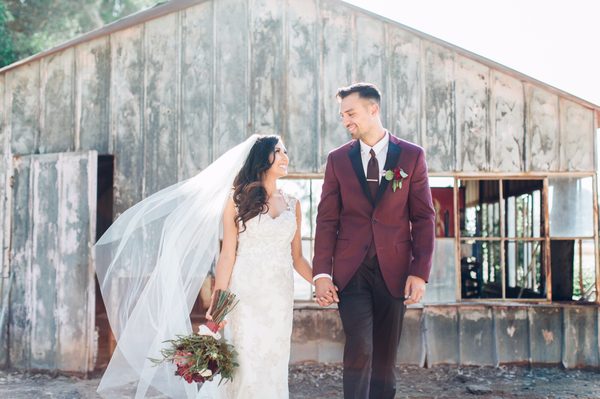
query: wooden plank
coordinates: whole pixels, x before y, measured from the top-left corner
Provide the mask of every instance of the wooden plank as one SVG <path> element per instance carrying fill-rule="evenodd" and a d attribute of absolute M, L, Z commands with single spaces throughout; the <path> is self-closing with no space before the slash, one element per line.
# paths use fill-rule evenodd
<path fill-rule="evenodd" d="M 215 94 L 214 101 L 215 111 L 213 133 L 213 157 L 217 158 L 229 149 L 243 141 L 248 135 L 249 93 L 248 71 L 249 67 L 248 52 L 248 5 L 246 0 L 221 0 L 213 2 L 215 8 L 214 12 L 215 18 L 213 24 L 217 26 L 214 45 L 215 51 Z"/>
<path fill-rule="evenodd" d="M 528 363 L 530 358 L 529 351 L 529 328 L 528 316 L 526 307 L 505 306 L 497 306 L 493 308 L 494 316 L 494 323 L 496 343 L 496 350 L 499 364 Z"/>
<path fill-rule="evenodd" d="M 594 171 L 594 142 L 594 115 L 593 110 L 584 107 L 574 102 L 561 98 L 559 99 L 560 115 L 560 170 L 565 172 L 572 171 Z"/>
<path fill-rule="evenodd" d="M 40 125 L 40 62 L 34 62 L 29 64 L 24 65 L 17 69 L 6 73 L 5 78 L 7 83 L 6 88 L 9 104 L 11 140 L 12 153 L 17 154 L 28 154 L 35 153 L 38 149 Z"/>
<path fill-rule="evenodd" d="M 459 309 L 459 331 L 460 353 L 460 364 L 465 365 L 487 365 L 496 366 L 497 364 L 495 349 L 493 321 L 491 308 L 486 306 L 461 306 Z"/>
<path fill-rule="evenodd" d="M 388 125 L 389 103 L 388 104 L 389 93 L 386 93 L 387 73 L 387 67 L 385 57 L 386 46 L 385 29 L 384 23 L 380 20 L 370 16 L 357 12 L 355 15 L 355 39 L 356 51 L 355 55 L 356 69 L 356 81 L 362 81 L 375 84 L 382 92 L 381 117 L 384 125 Z"/>
<path fill-rule="evenodd" d="M 526 116 L 527 139 L 528 171 L 559 171 L 559 137 L 558 96 L 539 88 L 529 85 L 526 88 L 527 115 Z"/>
<path fill-rule="evenodd" d="M 9 345 L 9 352 L 10 366 L 15 368 L 26 369 L 30 368 L 31 320 L 33 305 L 31 299 L 31 287 L 33 276 L 31 272 L 31 225 L 32 215 L 30 205 L 29 185 L 31 161 L 29 157 L 18 157 L 14 159 L 13 171 L 14 179 L 12 208 L 11 251 L 10 257 L 11 261 L 11 269 L 14 274 L 14 278 L 10 296 L 8 326 L 10 336 Z"/>
<path fill-rule="evenodd" d="M 564 349 L 562 353 L 562 360 L 564 367 L 568 368 L 587 367 L 598 367 L 599 363 L 598 313 L 597 307 L 566 306 L 563 308 L 564 322 Z"/>
<path fill-rule="evenodd" d="M 53 153 L 73 150 L 75 146 L 74 123 L 74 48 L 69 48 L 62 52 L 50 55 L 41 60 L 41 108 L 41 112 L 39 149 L 40 153 Z"/>
<path fill-rule="evenodd" d="M 518 80 L 494 70 L 491 71 L 492 77 L 490 101 L 490 123 L 491 131 L 490 136 L 491 170 L 499 172 L 520 172 L 525 170 L 524 161 L 525 139 L 524 115 L 525 109 L 523 89 L 523 84 Z"/>
<path fill-rule="evenodd" d="M 110 128 L 109 124 L 110 74 L 110 50 L 109 37 L 105 36 L 92 41 L 83 43 L 75 48 L 76 66 L 76 98 L 75 102 L 76 112 L 75 134 L 77 150 L 95 150 L 102 154 L 109 154 Z"/>
<path fill-rule="evenodd" d="M 559 364 L 562 359 L 563 327 L 563 323 L 562 308 L 555 306 L 537 306 L 528 308 L 530 360 L 532 364 Z"/>
<path fill-rule="evenodd" d="M 278 0 L 250 0 L 250 22 L 249 20 L 251 34 L 250 39 L 251 58 L 250 83 L 251 87 L 250 94 L 251 117 L 250 122 L 252 131 L 264 134 L 283 134 L 285 118 L 285 85 L 283 84 L 285 77 L 285 66 L 284 21 L 285 3 Z"/>
<path fill-rule="evenodd" d="M 145 27 L 145 63 L 146 89 L 144 115 L 144 179 L 145 183 L 143 193 L 144 197 L 152 194 L 159 190 L 177 182 L 178 168 L 178 111 L 179 63 L 179 16 L 177 12 L 148 22 Z"/>
<path fill-rule="evenodd" d="M 5 238 L 10 237 L 10 232 L 5 231 L 6 211 L 6 196 L 10 194 L 8 184 L 7 175 L 6 160 L 6 155 L 10 152 L 10 148 L 6 143 L 8 142 L 7 115 L 7 109 L 5 99 L 5 74 L 0 74 L 0 316 L 0 320 L 4 320 L 0 324 L 0 367 L 7 367 L 8 363 L 7 314 L 2 312 L 8 310 L 8 303 L 4 302 L 5 294 L 8 294 L 9 286 L 9 277 L 8 256 L 5 256 Z"/>
<path fill-rule="evenodd" d="M 30 299 L 33 305 L 30 312 L 31 324 L 30 346 L 31 356 L 31 367 L 35 369 L 56 369 L 57 327 L 55 313 L 57 305 L 57 288 L 58 277 L 56 271 L 56 266 L 59 261 L 57 228 L 59 220 L 57 205 L 59 200 L 57 191 L 58 173 L 56 166 L 57 155 L 51 154 L 31 157 L 31 184 L 29 188 L 31 204 L 31 219 L 27 222 L 31 223 L 31 282 Z M 11 330 L 11 339 L 13 335 Z"/>
<path fill-rule="evenodd" d="M 422 127 L 424 136 L 423 145 L 426 149 L 429 170 L 433 172 L 440 171 L 451 171 L 455 169 L 455 145 L 456 141 L 454 95 L 454 56 L 451 51 L 435 44 L 422 41 L 422 48 L 421 52 L 423 81 L 422 96 L 423 108 L 422 115 L 423 120 Z"/>
<path fill-rule="evenodd" d="M 283 136 L 290 158 L 290 172 L 316 172 L 318 155 L 317 151 L 307 149 L 318 149 L 318 132 L 319 62 L 317 31 L 317 11 L 316 0 L 290 0 L 288 3 L 286 28 L 288 40 L 287 91 L 287 129 Z"/>
<path fill-rule="evenodd" d="M 111 43 L 111 119 L 112 123 L 111 136 L 114 141 L 115 173 L 114 213 L 116 217 L 125 210 L 142 199 L 143 175 L 143 128 L 144 70 L 142 45 L 143 41 L 143 26 L 137 26 L 127 30 L 115 33 L 110 39 Z"/>
<path fill-rule="evenodd" d="M 57 166 L 59 175 L 58 182 L 58 201 L 51 206 L 58 211 L 57 235 L 58 244 L 55 250 L 58 257 L 55 261 L 56 273 L 55 287 L 57 305 L 53 315 L 56 319 L 57 333 L 56 362 L 57 370 L 84 373 L 93 369 L 92 358 L 94 339 L 95 304 L 94 269 L 91 259 L 91 244 L 95 242 L 97 153 L 91 150 L 90 152 L 75 154 L 59 154 Z"/>
<path fill-rule="evenodd" d="M 346 7 L 340 7 L 337 0 L 322 0 L 320 4 L 320 19 L 321 33 L 320 37 L 322 45 L 321 56 L 322 57 L 320 91 L 320 139 L 318 170 L 324 171 L 326 161 L 328 153 L 351 139 L 350 135 L 343 126 L 339 118 L 339 105 L 335 97 L 338 88 L 346 86 L 352 83 L 353 55 L 353 37 L 352 33 L 353 15 Z"/>
<path fill-rule="evenodd" d="M 425 334 L 425 339 L 427 351 L 427 367 L 440 364 L 459 364 L 459 343 L 458 312 L 457 307 L 430 306 L 425 307 L 424 312 Z"/>
<path fill-rule="evenodd" d="M 180 179 L 191 177 L 210 164 L 212 159 L 213 127 L 213 110 L 214 106 L 213 87 L 214 81 L 213 76 L 214 70 L 213 39 L 213 2 L 206 2 L 182 11 L 182 27 L 181 106 L 179 115 L 180 121 Z"/>
<path fill-rule="evenodd" d="M 421 145 L 420 128 L 420 98 L 421 92 L 420 69 L 420 39 L 415 35 L 388 23 L 386 27 L 388 40 L 387 45 L 388 62 L 389 68 L 387 73 L 389 82 L 390 92 L 384 94 L 385 101 L 388 105 L 389 114 L 392 122 L 389 128 L 393 134 L 411 142 Z"/>
<path fill-rule="evenodd" d="M 455 60 L 456 123 L 457 131 L 456 137 L 457 141 L 457 155 L 458 171 L 489 171 L 489 138 L 488 119 L 489 101 L 488 97 L 489 87 L 489 68 L 466 57 L 457 56 Z"/>

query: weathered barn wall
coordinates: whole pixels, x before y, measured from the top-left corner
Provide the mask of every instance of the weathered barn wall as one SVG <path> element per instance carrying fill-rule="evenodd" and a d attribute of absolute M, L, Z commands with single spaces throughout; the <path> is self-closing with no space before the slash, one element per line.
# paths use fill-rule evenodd
<path fill-rule="evenodd" d="M 598 340 L 598 325 L 600 314 L 597 306 L 512 304 L 431 305 L 408 308 L 405 315 L 401 340 L 398 350 L 397 363 L 424 366 L 433 366 L 443 364 L 478 365 L 524 364 L 549 365 L 562 365 L 567 368 L 598 367 L 600 346 Z M 292 340 L 292 363 L 307 360 L 325 362 L 340 362 L 343 354 L 344 335 L 337 310 L 331 309 L 304 308 L 295 310 Z"/>

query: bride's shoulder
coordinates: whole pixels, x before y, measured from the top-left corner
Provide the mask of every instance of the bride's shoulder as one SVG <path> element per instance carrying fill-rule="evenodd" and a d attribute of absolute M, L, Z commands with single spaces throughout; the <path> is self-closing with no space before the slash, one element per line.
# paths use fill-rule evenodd
<path fill-rule="evenodd" d="M 292 195 L 283 191 L 284 190 L 280 190 L 281 193 L 284 199 L 288 205 L 291 209 L 295 209 L 295 207 L 298 201 L 298 199 Z"/>

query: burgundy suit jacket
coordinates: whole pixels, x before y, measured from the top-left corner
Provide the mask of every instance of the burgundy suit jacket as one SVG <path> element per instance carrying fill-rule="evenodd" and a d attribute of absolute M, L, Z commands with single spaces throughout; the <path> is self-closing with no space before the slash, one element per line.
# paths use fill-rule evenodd
<path fill-rule="evenodd" d="M 360 142 L 354 140 L 330 152 L 327 161 L 321 199 L 318 207 L 313 265 L 313 275 L 324 273 L 331 275 L 339 290 L 343 290 L 364 260 L 373 236 L 381 271 L 387 287 L 394 297 L 403 297 L 406 280 L 409 275 L 417 276 L 427 281 L 431 269 L 435 235 L 435 216 L 428 179 L 426 162 L 423 149 L 416 145 L 391 135 L 384 170 L 401 167 L 408 175 L 403 181 L 402 187 L 393 192 L 391 183 L 382 178 L 376 198 L 371 198 L 360 156 Z"/>

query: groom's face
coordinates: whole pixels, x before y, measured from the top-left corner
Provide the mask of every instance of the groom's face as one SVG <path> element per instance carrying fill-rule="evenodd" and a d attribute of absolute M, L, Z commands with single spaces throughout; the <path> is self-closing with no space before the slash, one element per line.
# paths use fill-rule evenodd
<path fill-rule="evenodd" d="M 376 103 L 368 99 L 361 98 L 358 93 L 352 93 L 341 100 L 340 105 L 340 115 L 343 125 L 351 135 L 353 139 L 361 139 L 376 123 L 379 113 L 379 108 Z"/>

